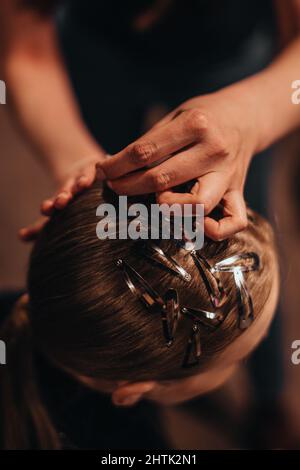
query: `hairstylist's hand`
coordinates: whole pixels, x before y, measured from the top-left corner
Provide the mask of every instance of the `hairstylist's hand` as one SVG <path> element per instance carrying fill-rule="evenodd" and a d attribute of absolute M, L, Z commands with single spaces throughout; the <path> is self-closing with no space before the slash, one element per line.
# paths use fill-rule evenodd
<path fill-rule="evenodd" d="M 224 239 L 241 230 L 247 225 L 247 220 L 243 189 L 248 166 L 252 156 L 258 149 L 256 109 L 249 99 L 237 86 L 232 86 L 213 94 L 202 96 L 189 100 L 169 114 L 139 139 L 103 163 L 102 168 L 108 180 L 109 186 L 119 194 L 135 195 L 156 192 L 158 203 L 171 203 L 201 203 L 205 205 L 205 231 L 208 236 L 217 240 Z M 183 194 L 174 192 L 172 188 L 193 179 L 198 179 L 190 193 Z M 207 216 L 221 201 L 224 217 L 218 222 Z M 148 167 L 155 162 L 156 166 Z"/>
<path fill-rule="evenodd" d="M 75 195 L 88 188 L 92 185 L 96 178 L 100 180 L 101 179 L 101 167 L 95 166 L 105 160 L 105 155 L 100 153 L 91 157 L 78 160 L 69 167 L 66 172 L 59 180 L 60 185 L 58 190 L 54 196 L 42 202 L 41 208 L 41 212 L 43 216 L 30 226 L 20 229 L 19 234 L 22 241 L 34 241 L 55 210 L 63 210 Z"/>

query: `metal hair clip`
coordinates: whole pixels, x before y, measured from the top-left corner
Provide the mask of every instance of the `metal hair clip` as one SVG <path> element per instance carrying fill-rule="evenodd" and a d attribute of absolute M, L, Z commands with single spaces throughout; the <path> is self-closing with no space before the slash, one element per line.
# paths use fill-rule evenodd
<path fill-rule="evenodd" d="M 194 322 L 192 326 L 192 331 L 190 337 L 189 337 L 187 346 L 185 351 L 183 360 L 182 365 L 183 368 L 187 368 L 192 367 L 198 365 L 200 359 L 201 353 L 201 339 L 200 326 L 198 322 Z M 193 354 L 193 360 L 190 359 Z"/>
<path fill-rule="evenodd" d="M 141 275 L 125 261 L 120 258 L 117 262 L 117 266 L 122 269 L 125 281 L 130 290 L 148 309 L 154 313 L 160 313 L 162 322 L 163 332 L 167 346 L 171 345 L 173 341 L 180 313 L 180 310 L 177 291 L 173 289 L 169 289 L 163 298 L 159 295 Z"/>
<path fill-rule="evenodd" d="M 243 330 L 248 328 L 254 320 L 254 312 L 252 298 L 248 291 L 243 273 L 241 269 L 237 268 L 233 272 L 235 282 L 237 289 L 238 310 L 239 314 L 239 328 Z"/>
<path fill-rule="evenodd" d="M 182 310 L 182 314 L 186 315 L 193 320 L 192 330 L 184 356 L 182 367 L 190 367 L 198 364 L 201 354 L 201 334 L 200 327 L 203 326 L 207 329 L 214 329 L 219 326 L 222 322 L 224 317 L 221 313 L 209 312 L 201 309 L 197 309 L 188 307 L 184 307 Z M 193 361 L 190 360 L 191 355 L 193 355 Z"/>
<path fill-rule="evenodd" d="M 208 261 L 196 251 L 194 249 L 191 254 L 196 265 L 199 271 L 204 283 L 213 307 L 218 309 L 224 302 L 226 297 L 223 286 L 215 270 L 214 271 Z M 207 275 L 206 271 L 209 273 L 210 277 Z"/>
<path fill-rule="evenodd" d="M 188 316 L 192 319 L 195 320 L 207 328 L 215 328 L 219 326 L 222 322 L 224 318 L 222 313 L 220 312 L 210 312 L 202 309 L 198 309 L 189 307 L 183 307 L 182 309 L 182 313 Z"/>
<path fill-rule="evenodd" d="M 239 329 L 246 329 L 250 326 L 254 319 L 253 302 L 247 288 L 245 278 L 243 273 L 258 270 L 260 265 L 259 258 L 257 254 L 253 252 L 249 252 L 243 254 L 235 255 L 216 263 L 212 269 L 213 272 L 230 272 L 233 274 L 235 283 L 237 290 L 237 296 L 239 319 Z"/>
<path fill-rule="evenodd" d="M 215 329 L 224 321 L 224 315 L 220 310 L 214 312 L 188 307 L 181 307 L 176 289 L 169 288 L 164 296 L 160 296 L 138 272 L 124 260 L 119 259 L 116 264 L 122 271 L 127 285 L 130 290 L 151 312 L 160 313 L 166 346 L 172 346 L 179 318 L 183 314 L 192 320 L 192 329 L 184 355 L 182 367 L 190 367 L 198 364 L 201 354 L 201 327 L 211 330 Z M 254 319 L 252 298 L 247 290 L 244 273 L 259 269 L 259 258 L 256 253 L 250 252 L 229 257 L 217 263 L 212 267 L 207 260 L 193 249 L 191 254 L 203 280 L 214 308 L 220 307 L 226 299 L 225 293 L 219 277 L 219 272 L 229 272 L 233 274 L 237 292 L 237 298 L 240 329 L 248 328 Z M 180 276 L 187 281 L 191 279 L 190 274 L 170 256 L 166 255 L 162 249 L 156 245 L 151 244 L 142 252 L 145 256 L 163 266 L 173 273 Z"/>
<path fill-rule="evenodd" d="M 242 254 L 234 255 L 223 260 L 215 264 L 211 269 L 212 273 L 219 272 L 234 272 L 235 269 L 238 268 L 243 272 L 247 272 L 257 270 L 259 269 L 259 258 L 257 254 L 253 252 L 248 252 Z"/>
<path fill-rule="evenodd" d="M 166 340 L 166 343 L 168 347 L 173 343 L 176 330 L 180 314 L 180 309 L 178 295 L 177 291 L 174 289 L 169 289 L 166 293 L 164 297 L 165 303 L 162 310 L 162 319 L 164 335 Z"/>
<path fill-rule="evenodd" d="M 156 292 L 140 274 L 126 262 L 120 258 L 117 262 L 117 266 L 122 269 L 125 281 L 131 292 L 149 309 L 154 309 L 158 306 L 162 308 L 164 302 L 160 295 Z"/>
<path fill-rule="evenodd" d="M 174 274 L 181 277 L 184 280 L 188 282 L 191 280 L 191 275 L 172 257 L 168 255 L 157 245 L 153 243 L 146 243 L 143 248 L 143 254 L 148 258 L 167 269 Z"/>

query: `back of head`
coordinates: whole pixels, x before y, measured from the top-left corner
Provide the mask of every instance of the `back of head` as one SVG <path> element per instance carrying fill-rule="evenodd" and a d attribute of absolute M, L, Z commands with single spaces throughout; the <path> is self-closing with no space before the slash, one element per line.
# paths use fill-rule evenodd
<path fill-rule="evenodd" d="M 163 338 L 161 320 L 158 314 L 147 310 L 126 285 L 122 271 L 116 266 L 119 259 L 124 260 L 138 272 L 162 298 L 170 287 L 178 292 L 180 306 L 211 311 L 212 307 L 205 282 L 191 253 L 169 240 L 159 240 L 159 246 L 167 256 L 173 257 L 190 275 L 189 281 L 149 261 L 140 250 L 140 243 L 133 240 L 99 240 L 96 235 L 96 207 L 104 201 L 102 191 L 95 186 L 75 199 L 63 212 L 55 214 L 44 230 L 35 246 L 31 257 L 28 281 L 30 301 L 30 315 L 34 338 L 38 348 L 55 364 L 77 375 L 113 380 L 153 380 L 177 378 L 198 373 L 209 367 L 211 361 L 241 334 L 238 315 L 237 287 L 231 272 L 219 273 L 226 292 L 226 301 L 219 307 L 224 319 L 215 330 L 201 328 L 201 354 L 197 368 L 181 368 L 183 355 L 191 333 L 191 321 L 183 315 L 179 319 L 174 342 L 171 347 L 167 347 Z M 268 223 L 258 215 L 249 210 L 249 227 L 228 241 L 218 242 L 207 240 L 200 252 L 211 266 L 233 255 L 253 252 L 258 255 L 260 262 L 259 270 L 245 273 L 247 289 L 251 295 L 255 320 L 259 316 L 269 297 L 272 285 L 272 273 L 277 269 L 272 231 Z"/>

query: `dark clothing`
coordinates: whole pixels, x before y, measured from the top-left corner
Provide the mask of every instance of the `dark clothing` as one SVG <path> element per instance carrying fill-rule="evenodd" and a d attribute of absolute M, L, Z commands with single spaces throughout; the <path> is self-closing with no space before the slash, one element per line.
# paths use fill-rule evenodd
<path fill-rule="evenodd" d="M 87 3 L 81 0 L 73 0 L 67 5 L 66 19 L 74 24 L 78 24 L 92 35 L 96 41 L 109 43 L 124 53 L 140 60 L 164 63 L 185 63 L 187 59 L 193 59 L 201 60 L 202 64 L 218 63 L 234 56 L 258 27 L 269 28 L 272 24 L 273 13 L 271 0 L 170 0 L 165 8 L 161 11 L 160 15 L 153 24 L 141 31 L 134 27 L 134 22 L 139 15 L 153 7 L 157 2 L 150 0 L 115 0 L 107 2 L 96 0 Z"/>
<path fill-rule="evenodd" d="M 194 21 L 195 15 L 199 21 L 198 27 L 193 29 L 194 39 L 189 41 L 181 50 L 177 42 L 184 44 L 186 35 L 191 33 L 187 19 L 182 25 L 182 29 L 174 30 L 171 43 L 169 34 L 165 34 L 161 25 L 161 41 L 156 40 L 156 27 L 145 35 L 152 41 L 160 44 L 157 52 L 148 50 L 140 36 L 129 32 L 128 26 L 123 32 L 125 36 L 121 38 L 118 32 L 114 38 L 112 32 L 116 30 L 113 26 L 109 27 L 111 33 L 101 29 L 101 23 L 112 24 L 112 16 L 104 16 L 105 11 L 112 7 L 102 5 L 106 2 L 90 2 L 88 8 L 85 3 L 77 1 L 67 4 L 58 16 L 58 29 L 63 54 L 85 121 L 96 138 L 109 153 L 115 153 L 143 133 L 143 123 L 147 110 L 154 104 L 163 104 L 169 111 L 191 97 L 201 94 L 212 92 L 237 80 L 244 78 L 266 66 L 272 56 L 275 31 L 273 13 L 270 0 L 259 1 L 253 0 L 247 1 L 219 0 L 212 2 L 202 0 L 183 3 L 194 6 L 194 10 L 188 9 L 190 21 Z M 123 7 L 117 10 L 118 5 L 132 2 L 112 2 L 115 6 L 115 21 L 121 22 Z M 203 11 L 209 11 L 211 2 L 219 7 L 209 17 L 199 13 L 199 5 L 203 6 Z M 218 24 L 222 18 L 227 27 L 223 27 L 221 38 Z M 211 31 L 209 35 L 203 35 L 203 27 L 210 25 Z M 228 37 L 234 37 L 235 48 L 228 45 Z M 224 4 L 228 5 L 231 14 L 223 15 Z M 240 27 L 244 21 L 248 24 L 250 15 L 252 27 Z M 245 14 L 239 15 L 242 3 Z M 218 36 L 218 47 L 213 43 Z M 131 39 L 129 45 L 126 39 L 129 35 Z M 241 29 L 248 32 L 241 36 Z M 253 11 L 251 16 L 246 9 Z M 99 8 L 103 12 L 97 15 Z"/>

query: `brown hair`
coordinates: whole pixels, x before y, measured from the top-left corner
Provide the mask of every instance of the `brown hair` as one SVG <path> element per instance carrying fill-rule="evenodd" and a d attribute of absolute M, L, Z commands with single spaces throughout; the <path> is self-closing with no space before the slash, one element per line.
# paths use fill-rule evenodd
<path fill-rule="evenodd" d="M 147 262 L 138 252 L 136 240 L 99 240 L 96 235 L 96 208 L 104 199 L 97 185 L 75 199 L 65 210 L 54 215 L 42 233 L 32 252 L 28 277 L 30 338 L 35 347 L 56 365 L 76 375 L 113 380 L 158 380 L 178 378 L 198 373 L 208 367 L 211 360 L 239 335 L 236 295 L 236 289 L 231 273 L 222 273 L 222 281 L 226 288 L 228 300 L 222 308 L 226 316 L 224 321 L 213 333 L 201 332 L 202 353 L 198 367 L 185 369 L 181 367 L 184 352 L 191 330 L 191 322 L 185 318 L 180 321 L 173 346 L 167 349 L 163 338 L 160 318 L 148 312 L 129 290 L 115 262 L 120 258 L 126 259 L 162 296 L 169 287 L 177 288 L 181 305 L 211 310 L 206 288 L 190 254 L 175 245 L 173 241 L 161 240 L 163 251 L 175 257 L 193 277 L 188 284 L 176 276 Z M 202 251 L 209 262 L 214 263 L 233 254 L 254 251 L 260 258 L 261 267 L 259 271 L 246 273 L 247 285 L 253 299 L 255 318 L 259 315 L 268 299 L 272 284 L 272 273 L 276 264 L 272 231 L 268 223 L 258 215 L 249 210 L 249 227 L 228 241 L 218 242 L 206 240 Z M 11 369 L 8 351 L 8 366 L 4 369 Z"/>

